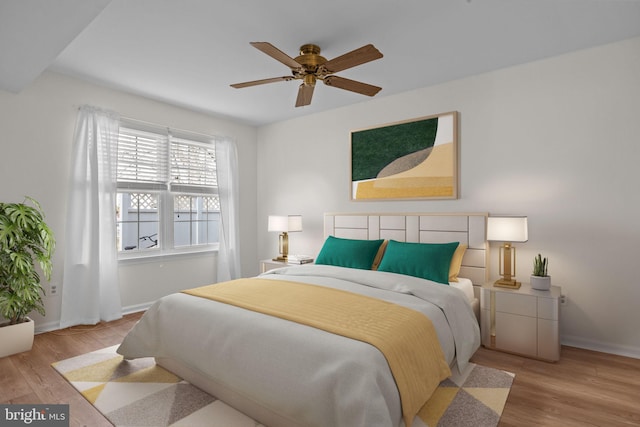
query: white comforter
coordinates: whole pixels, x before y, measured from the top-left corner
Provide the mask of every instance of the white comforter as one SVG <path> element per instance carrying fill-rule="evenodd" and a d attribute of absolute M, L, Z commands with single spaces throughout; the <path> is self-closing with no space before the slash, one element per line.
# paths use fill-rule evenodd
<path fill-rule="evenodd" d="M 151 356 L 174 359 L 243 395 L 285 418 L 296 420 L 299 425 L 323 427 L 394 427 L 403 425 L 399 395 L 392 375 L 384 356 L 371 345 L 284 320 L 206 299 L 178 293 L 160 299 L 150 308 L 123 341 L 117 351 L 127 359 Z M 273 269 L 260 277 L 322 285 L 375 297 L 414 309 L 427 315 L 434 325 L 448 363 L 456 361 L 461 371 L 480 344 L 478 323 L 463 292 L 452 287 L 399 274 L 317 265 Z"/>

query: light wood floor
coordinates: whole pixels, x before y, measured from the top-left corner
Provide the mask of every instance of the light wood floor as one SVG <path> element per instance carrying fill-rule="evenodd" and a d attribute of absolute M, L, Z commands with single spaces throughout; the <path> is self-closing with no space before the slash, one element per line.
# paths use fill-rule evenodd
<path fill-rule="evenodd" d="M 471 361 L 479 364 L 502 369 L 517 374 L 500 422 L 499 427 L 518 426 L 589 427 L 640 426 L 640 359 L 633 359 L 563 346 L 561 360 L 557 363 L 548 363 L 480 348 Z M 54 362 L 119 343 L 141 315 L 134 314 L 117 321 L 99 325 L 90 329 L 83 328 L 36 335 L 33 349 L 29 352 L 0 359 L 0 403 L 70 403 L 71 426 L 89 426 L 93 427 L 110 426 L 106 419 L 76 392 L 50 365 Z"/>
<path fill-rule="evenodd" d="M 581 427 L 596 426 L 601 427 L 640 426 L 640 359 L 629 358 L 564 346 L 561 351 L 561 360 L 556 363 L 549 363 L 503 353 L 483 348 L 479 349 L 471 360 L 476 363 L 505 370 L 516 374 L 499 426 L 536 426 Z"/>
<path fill-rule="evenodd" d="M 122 319 L 112 322 L 100 324 L 95 327 L 78 327 L 36 335 L 32 351 L 3 358 L 0 358 L 0 402 L 22 404 L 70 404 L 70 426 L 109 427 L 110 423 L 51 367 L 51 363 L 110 346 L 118 344 L 141 316 L 140 313 L 126 316 Z"/>

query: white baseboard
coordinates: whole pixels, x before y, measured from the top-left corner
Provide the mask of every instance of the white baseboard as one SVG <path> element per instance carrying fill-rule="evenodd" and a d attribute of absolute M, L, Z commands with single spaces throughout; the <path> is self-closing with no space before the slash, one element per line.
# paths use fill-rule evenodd
<path fill-rule="evenodd" d="M 60 329 L 60 322 L 58 319 L 57 321 L 53 321 L 40 324 L 37 324 L 35 330 L 35 334 L 38 334 L 46 332 L 54 331 Z"/>
<path fill-rule="evenodd" d="M 123 307 L 122 312 L 123 310 L 123 315 L 126 315 L 143 311 L 145 311 L 156 301 L 152 301 L 152 302 L 143 303 L 125 307 Z"/>
<path fill-rule="evenodd" d="M 604 342 L 594 341 L 586 339 L 580 337 L 563 335 L 561 341 L 562 345 L 574 347 L 622 356 L 640 359 L 640 348 L 636 347 Z"/>
<path fill-rule="evenodd" d="M 38 334 L 58 330 L 60 329 L 60 320 L 37 324 L 35 330 L 35 334 Z M 138 304 L 121 308 L 124 316 L 125 315 L 145 311 L 154 303 L 152 302 L 148 302 L 146 303 Z"/>

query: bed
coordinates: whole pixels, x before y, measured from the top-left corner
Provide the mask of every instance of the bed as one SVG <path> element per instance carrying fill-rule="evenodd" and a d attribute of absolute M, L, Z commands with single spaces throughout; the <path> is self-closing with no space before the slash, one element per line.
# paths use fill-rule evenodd
<path fill-rule="evenodd" d="M 118 350 L 126 359 L 154 356 L 157 363 L 269 427 L 331 426 L 336 427 L 421 425 L 407 404 L 413 397 L 398 373 L 405 369 L 397 360 L 411 354 L 435 354 L 424 364 L 433 366 L 441 377 L 428 379 L 435 385 L 443 378 L 443 368 L 463 370 L 480 343 L 479 328 L 473 305 L 476 299 L 472 288 L 486 277 L 485 214 L 392 214 L 379 215 L 325 214 L 325 242 L 315 264 L 271 270 L 255 278 L 203 287 L 193 293 L 177 293 L 160 299 L 149 309 L 124 340 Z M 196 293 L 203 289 L 214 291 L 237 289 L 240 283 L 250 291 L 243 300 L 295 301 L 282 305 L 328 318 L 341 327 L 339 294 L 354 299 L 345 304 L 352 312 L 363 301 L 374 306 L 364 305 L 359 323 L 374 324 L 373 330 L 386 328 L 388 317 L 379 315 L 377 310 L 397 309 L 431 325 L 434 336 L 430 340 L 400 339 L 401 334 L 415 334 L 421 327 L 402 328 L 404 319 L 393 325 L 394 340 L 405 346 L 399 356 L 391 356 L 371 341 L 353 337 L 307 323 L 228 301 L 217 294 L 212 299 Z M 406 250 L 448 251 L 450 260 L 461 245 L 466 245 L 456 280 L 444 284 L 450 277 L 448 264 L 445 278 L 439 277 L 439 282 L 393 270 L 403 263 L 392 257 L 408 258 Z M 297 300 L 289 300 L 289 288 L 313 291 Z M 421 390 L 416 402 L 427 399 L 431 390 Z M 370 268 L 363 268 L 358 262 L 370 263 Z M 389 320 L 397 313 L 389 311 Z"/>

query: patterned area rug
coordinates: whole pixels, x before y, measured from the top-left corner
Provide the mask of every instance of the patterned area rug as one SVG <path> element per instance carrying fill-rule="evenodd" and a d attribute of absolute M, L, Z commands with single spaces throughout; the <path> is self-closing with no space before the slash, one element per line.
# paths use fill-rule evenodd
<path fill-rule="evenodd" d="M 55 363 L 51 365 L 114 425 L 119 427 L 136 426 L 163 427 L 196 426 L 219 427 L 265 427 L 255 421 L 155 364 L 153 357 L 125 362 L 115 351 L 118 346 L 114 346 Z M 470 363 L 468 370 L 461 374 L 456 372 L 453 376 L 442 382 L 432 397 L 422 409 L 413 427 L 495 427 L 498 423 L 514 378 L 514 374 Z"/>

